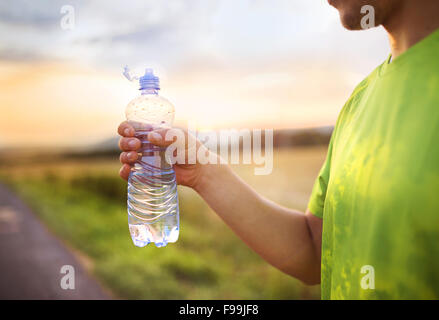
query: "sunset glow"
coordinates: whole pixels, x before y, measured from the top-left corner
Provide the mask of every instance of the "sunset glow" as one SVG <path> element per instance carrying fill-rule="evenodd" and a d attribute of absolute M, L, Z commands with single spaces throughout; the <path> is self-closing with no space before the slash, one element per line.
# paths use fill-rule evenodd
<path fill-rule="evenodd" d="M 225 1 L 214 1 L 208 6 L 205 1 L 186 2 L 180 6 L 154 2 L 134 1 L 122 11 L 113 9 L 112 5 L 100 6 L 81 1 L 72 2 L 78 15 L 75 30 L 65 31 L 59 27 L 60 12 L 56 3 L 47 3 L 36 11 L 4 6 L 0 10 L 9 13 L 9 20 L 1 21 L 0 35 L 3 39 L 0 47 L 0 147 L 53 146 L 78 146 L 96 143 L 114 136 L 118 123 L 124 119 L 124 110 L 127 103 L 138 94 L 136 84 L 128 82 L 121 74 L 123 66 L 127 64 L 139 73 L 146 67 L 153 67 L 161 79 L 162 94 L 176 105 L 176 125 L 183 126 L 190 122 L 202 130 L 225 128 L 293 128 L 332 125 L 345 101 L 357 83 L 385 58 L 388 50 L 386 40 L 373 30 L 361 35 L 349 33 L 340 27 L 336 11 L 324 4 L 277 0 L 275 6 L 258 1 L 244 1 L 238 5 Z M 352 57 L 362 57 L 358 61 Z"/>

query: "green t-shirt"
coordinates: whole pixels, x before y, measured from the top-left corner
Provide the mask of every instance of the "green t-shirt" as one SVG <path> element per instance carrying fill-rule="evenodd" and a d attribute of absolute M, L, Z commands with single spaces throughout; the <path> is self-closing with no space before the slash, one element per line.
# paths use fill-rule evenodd
<path fill-rule="evenodd" d="M 431 34 L 390 63 L 390 58 L 358 85 L 341 111 L 330 142 L 327 158 L 315 183 L 309 203 L 309 209 L 314 215 L 323 218 L 322 253 L 322 299 L 439 299 L 439 29 Z"/>

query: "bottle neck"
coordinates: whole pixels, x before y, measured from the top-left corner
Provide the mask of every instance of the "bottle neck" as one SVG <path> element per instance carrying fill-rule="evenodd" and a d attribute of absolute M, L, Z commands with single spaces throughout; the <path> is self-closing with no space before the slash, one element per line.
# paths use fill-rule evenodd
<path fill-rule="evenodd" d="M 158 92 L 159 90 L 151 88 L 149 89 L 141 89 L 141 95 L 145 95 L 149 94 L 158 95 Z"/>

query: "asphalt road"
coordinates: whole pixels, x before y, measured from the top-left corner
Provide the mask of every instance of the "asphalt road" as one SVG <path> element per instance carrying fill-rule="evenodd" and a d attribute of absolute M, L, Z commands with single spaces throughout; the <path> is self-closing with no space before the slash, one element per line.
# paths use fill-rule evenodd
<path fill-rule="evenodd" d="M 76 257 L 55 237 L 45 227 L 35 216 L 32 212 L 17 196 L 7 189 L 4 185 L 0 184 L 0 299 L 106 299 L 110 298 L 93 278 L 89 276 Z M 64 266 L 72 266 L 73 270 L 69 267 L 62 274 L 60 269 Z M 67 285 L 67 289 L 62 288 L 62 283 Z M 74 269 L 74 282 L 72 277 Z M 74 289 L 69 289 L 74 284 Z"/>

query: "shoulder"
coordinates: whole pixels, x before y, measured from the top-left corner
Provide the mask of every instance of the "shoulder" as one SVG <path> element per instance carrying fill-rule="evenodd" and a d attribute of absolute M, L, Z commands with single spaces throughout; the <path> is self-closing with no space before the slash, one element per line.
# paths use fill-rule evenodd
<path fill-rule="evenodd" d="M 340 131 L 343 131 L 343 129 L 350 121 L 362 99 L 366 95 L 369 90 L 368 89 L 372 87 L 375 82 L 379 77 L 380 71 L 384 64 L 388 63 L 389 57 L 384 62 L 377 67 L 356 86 L 352 92 L 350 96 L 342 108 L 339 114 L 333 131 L 332 140 L 336 140 L 336 136 L 338 136 Z"/>
<path fill-rule="evenodd" d="M 388 62 L 387 58 L 386 61 L 381 64 L 377 67 L 366 77 L 355 87 L 339 114 L 337 122 L 336 127 L 341 123 L 343 123 L 346 117 L 355 110 L 355 108 L 358 103 L 363 97 L 369 87 L 375 82 L 379 75 L 379 72 L 383 65 Z"/>

